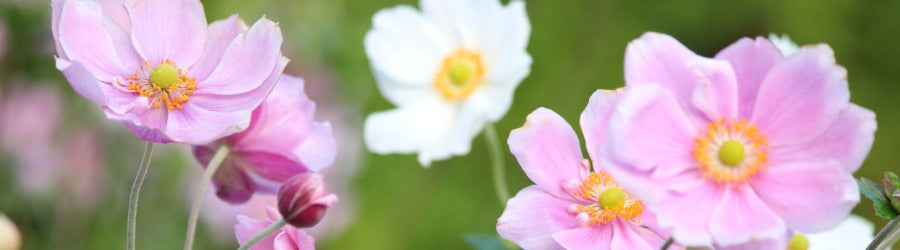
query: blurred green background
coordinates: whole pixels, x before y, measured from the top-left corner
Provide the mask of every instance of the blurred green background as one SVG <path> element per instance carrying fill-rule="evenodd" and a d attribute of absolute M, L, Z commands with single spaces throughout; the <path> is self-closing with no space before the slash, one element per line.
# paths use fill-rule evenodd
<path fill-rule="evenodd" d="M 577 128 L 578 117 L 595 89 L 619 88 L 623 84 L 622 65 L 625 45 L 646 31 L 668 33 L 701 55 L 710 56 L 741 37 L 786 33 L 799 44 L 827 43 L 835 50 L 837 62 L 848 69 L 853 102 L 877 112 L 879 127 L 871 153 L 857 176 L 880 180 L 884 170 L 900 171 L 900 152 L 894 143 L 900 141 L 900 69 L 900 14 L 900 1 L 878 0 L 838 1 L 693 1 L 542 1 L 528 0 L 526 8 L 533 28 L 528 49 L 534 60 L 530 75 L 519 85 L 511 111 L 495 126 L 504 142 L 509 131 L 522 125 L 527 114 L 538 107 L 548 107 L 561 115 Z M 418 5 L 415 1 L 349 0 L 203 0 L 209 22 L 238 13 L 250 24 L 263 15 L 280 23 L 285 36 L 284 53 L 293 60 L 285 72 L 307 78 L 307 91 L 320 105 L 318 120 L 330 120 L 340 127 L 339 164 L 332 167 L 341 173 L 342 191 L 349 198 L 337 206 L 353 206 L 350 212 L 328 214 L 347 217 L 347 223 L 317 238 L 317 246 L 322 249 L 468 249 L 463 236 L 470 233 L 495 234 L 494 225 L 502 210 L 493 191 L 488 152 L 483 135 L 474 139 L 470 155 L 434 163 L 428 170 L 420 167 L 413 155 L 375 155 L 367 152 L 360 142 L 361 122 L 368 113 L 393 108 L 376 89 L 362 43 L 375 11 L 400 4 Z M 96 106 L 77 96 L 54 67 L 48 0 L 0 0 L 0 14 L 7 30 L 5 52 L 0 58 L 0 94 L 15 93 L 9 89 L 38 86 L 55 90 L 63 102 L 51 142 L 62 145 L 73 133 L 86 130 L 96 135 L 99 172 L 86 178 L 92 183 L 106 177 L 103 186 L 87 193 L 95 195 L 92 205 L 79 205 L 84 197 L 67 193 L 65 181 L 53 180 L 49 189 L 37 192 L 22 190 L 18 173 L 24 167 L 9 150 L 0 153 L 0 212 L 12 218 L 24 235 L 23 249 L 117 249 L 123 246 L 128 193 L 144 144 L 117 124 L 105 120 Z M 181 249 L 188 211 L 188 200 L 200 170 L 184 146 L 168 145 L 157 148 L 142 196 L 138 220 L 138 249 Z M 196 249 L 234 249 L 237 245 L 232 235 L 217 239 L 210 227 L 199 227 Z M 531 184 L 504 146 L 509 186 L 512 193 Z M 886 223 L 873 215 L 870 201 L 863 200 L 854 212 L 874 221 L 878 229 Z M 70 166 L 70 159 L 63 158 L 48 171 L 55 174 Z M 11 123 L 15 114 L 0 123 Z"/>

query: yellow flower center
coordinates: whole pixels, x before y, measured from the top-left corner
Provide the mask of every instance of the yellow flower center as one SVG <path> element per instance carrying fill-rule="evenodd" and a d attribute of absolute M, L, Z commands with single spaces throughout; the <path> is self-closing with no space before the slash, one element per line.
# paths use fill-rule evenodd
<path fill-rule="evenodd" d="M 788 246 L 788 250 L 807 250 L 809 247 L 809 242 L 806 236 L 802 234 L 796 233 L 795 233 L 791 239 L 789 244 Z"/>
<path fill-rule="evenodd" d="M 485 70 L 480 53 L 465 49 L 458 49 L 444 58 L 441 68 L 435 76 L 434 81 L 434 86 L 445 99 L 449 101 L 457 100 L 469 96 L 477 87 L 483 79 Z"/>
<path fill-rule="evenodd" d="M 606 224 L 614 220 L 618 217 L 636 224 L 640 224 L 641 220 L 637 218 L 643 211 L 645 207 L 643 203 L 626 192 L 604 171 L 591 173 L 589 177 L 582 181 L 582 185 L 575 195 L 579 196 L 586 199 L 596 201 L 596 203 L 591 205 L 578 205 L 575 214 L 586 213 L 590 217 L 589 225 Z"/>
<path fill-rule="evenodd" d="M 151 68 L 152 64 L 148 61 L 140 68 L 135 70 L 134 74 L 125 78 L 125 86 L 128 90 L 140 95 L 148 98 L 152 109 L 156 109 L 164 105 L 168 110 L 181 109 L 183 103 L 186 103 L 197 87 L 195 78 L 189 77 L 187 71 L 179 68 L 171 60 L 167 60 Z M 116 84 L 122 84 L 122 80 L 116 80 Z"/>
<path fill-rule="evenodd" d="M 768 152 L 769 146 L 766 137 L 759 132 L 758 128 L 744 120 L 735 119 L 730 121 L 719 119 L 707 125 L 707 130 L 697 136 L 692 153 L 698 163 L 698 167 L 706 177 L 721 183 L 740 183 L 766 168 L 768 160 Z"/>

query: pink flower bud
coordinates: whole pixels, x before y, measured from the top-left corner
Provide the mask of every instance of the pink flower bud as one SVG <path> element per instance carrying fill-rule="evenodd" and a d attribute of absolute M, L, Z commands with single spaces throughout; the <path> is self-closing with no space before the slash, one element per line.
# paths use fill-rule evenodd
<path fill-rule="evenodd" d="M 327 209 L 338 201 L 338 197 L 333 194 L 327 194 L 325 184 L 322 175 L 315 173 L 302 173 L 294 176 L 287 180 L 281 187 L 278 193 L 278 203 L 279 211 L 287 223 L 299 228 L 305 228 L 314 226 L 324 217 Z"/>

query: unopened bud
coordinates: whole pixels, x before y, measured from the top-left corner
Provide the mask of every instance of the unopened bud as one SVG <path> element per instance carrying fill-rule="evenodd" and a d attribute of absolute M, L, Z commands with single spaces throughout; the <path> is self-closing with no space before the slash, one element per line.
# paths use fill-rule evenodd
<path fill-rule="evenodd" d="M 327 208 L 339 201 L 336 195 L 327 193 L 324 181 L 321 175 L 316 173 L 302 173 L 294 176 L 287 180 L 281 187 L 278 193 L 278 205 L 279 211 L 287 223 L 299 228 L 304 228 L 311 227 L 315 225 L 324 218 Z"/>

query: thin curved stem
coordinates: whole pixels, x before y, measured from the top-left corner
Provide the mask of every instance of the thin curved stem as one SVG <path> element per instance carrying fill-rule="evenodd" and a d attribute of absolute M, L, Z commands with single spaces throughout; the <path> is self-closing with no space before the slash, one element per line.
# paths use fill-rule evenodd
<path fill-rule="evenodd" d="M 136 226 L 136 222 L 138 203 L 140 192 L 144 181 L 148 172 L 154 145 L 152 142 L 147 142 L 139 168 L 134 180 L 130 193 L 129 206 L 127 218 L 126 247 L 129 250 L 135 250 Z"/>
<path fill-rule="evenodd" d="M 279 220 L 275 222 L 271 225 L 260 232 L 239 248 L 239 250 L 246 250 L 250 248 L 261 240 L 270 235 L 277 230 L 284 226 L 287 222 L 283 219 L 279 219 Z"/>
<path fill-rule="evenodd" d="M 888 249 L 900 236 L 900 216 L 891 221 L 877 234 L 875 238 L 866 249 L 867 250 Z"/>
<path fill-rule="evenodd" d="M 664 243 L 661 247 L 660 250 L 666 250 L 672 245 L 674 241 L 672 237 L 669 237 Z"/>
<path fill-rule="evenodd" d="M 203 199 L 207 188 L 209 185 L 213 176 L 230 151 L 230 150 L 224 143 L 217 151 L 206 167 L 201 180 L 194 197 L 190 213 L 184 248 L 186 250 L 192 249 L 193 242 L 198 218 Z"/>
<path fill-rule="evenodd" d="M 486 133 L 485 135 L 491 156 L 491 158 L 493 169 L 493 174 L 495 189 L 501 204 L 505 204 L 510 197 L 507 188 L 504 162 L 500 147 L 499 140 L 493 125 L 494 124 L 487 124 L 485 129 Z"/>

